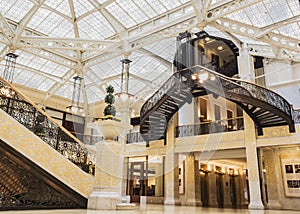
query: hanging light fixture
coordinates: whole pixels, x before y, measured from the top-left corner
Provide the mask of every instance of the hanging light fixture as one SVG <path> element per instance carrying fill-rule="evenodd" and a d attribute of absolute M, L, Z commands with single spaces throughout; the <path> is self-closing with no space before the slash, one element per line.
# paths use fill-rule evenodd
<path fill-rule="evenodd" d="M 13 53 L 8 53 L 6 56 L 6 61 L 4 70 L 3 74 L 3 78 L 7 80 L 8 82 L 12 83 L 13 81 L 15 70 L 16 58 L 17 60 L 18 55 L 17 55 Z M 6 85 L 0 88 L 0 94 L 7 97 L 12 97 L 15 93 L 15 91 L 8 86 Z"/>
<path fill-rule="evenodd" d="M 121 82 L 121 89 L 120 93 L 115 94 L 116 98 L 121 101 L 125 102 L 129 101 L 133 101 L 134 96 L 128 93 L 129 81 L 129 70 L 130 64 L 132 61 L 126 58 L 121 60 L 122 65 Z"/>
<path fill-rule="evenodd" d="M 82 82 L 83 78 L 79 76 L 74 76 L 76 77 L 73 77 L 74 82 L 73 83 L 73 88 L 72 103 L 71 105 L 67 107 L 67 112 L 77 113 L 82 114 L 84 111 L 83 107 L 80 106 L 80 100 L 81 90 Z"/>
<path fill-rule="evenodd" d="M 126 59 L 121 60 L 122 65 L 121 82 L 121 89 L 120 93 L 115 94 L 116 99 L 115 103 L 117 110 L 120 115 L 120 118 L 123 123 L 130 123 L 130 111 L 131 111 L 130 107 L 133 103 L 134 101 L 134 97 L 133 95 L 129 93 L 129 69 L 131 60 L 128 59 L 128 58 L 124 58 Z"/>

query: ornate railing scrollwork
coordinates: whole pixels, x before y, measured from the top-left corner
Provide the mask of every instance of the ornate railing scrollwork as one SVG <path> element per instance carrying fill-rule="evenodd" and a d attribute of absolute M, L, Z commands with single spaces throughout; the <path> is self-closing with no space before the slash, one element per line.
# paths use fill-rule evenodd
<path fill-rule="evenodd" d="M 54 120 L 17 90 L 11 85 L 0 77 L 0 108 L 7 113 L 21 124 L 38 136 L 45 142 L 51 146 L 51 147 L 59 152 L 79 167 L 86 171 L 85 168 L 90 165 L 95 163 L 95 154 L 91 151 L 88 150 L 86 146 L 65 129 L 61 126 L 55 123 Z M 9 93 L 4 93 L 2 93 L 3 89 L 7 92 L 9 88 Z"/>
<path fill-rule="evenodd" d="M 282 97 L 278 94 L 274 92 L 255 84 L 246 82 L 244 81 L 238 81 L 242 87 L 243 87 L 248 90 L 252 96 L 257 99 L 267 103 L 279 109 L 289 116 L 291 116 L 291 107 L 289 103 Z"/>
<path fill-rule="evenodd" d="M 296 109 L 298 110 L 293 110 L 293 119 L 296 124 L 299 124 L 300 122 L 300 109 Z"/>

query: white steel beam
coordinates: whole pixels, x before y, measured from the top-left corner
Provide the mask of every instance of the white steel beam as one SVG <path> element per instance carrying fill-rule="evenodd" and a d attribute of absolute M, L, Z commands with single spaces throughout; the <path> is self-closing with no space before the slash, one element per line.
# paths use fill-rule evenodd
<path fill-rule="evenodd" d="M 263 1 L 264 0 L 228 0 L 226 1 L 219 1 L 215 4 L 211 5 L 211 7 L 207 13 L 206 16 L 206 22 L 208 23 L 223 17 L 236 11 L 241 10 L 245 8 Z"/>
<path fill-rule="evenodd" d="M 46 0 L 41 0 L 37 3 L 39 4 L 34 5 L 29 11 L 22 19 L 17 27 L 17 28 L 14 39 L 14 43 L 17 43 L 22 34 L 25 29 L 27 25 L 30 21 L 31 19 L 34 15 L 41 7 L 45 1 Z"/>
<path fill-rule="evenodd" d="M 70 60 L 59 56 L 58 55 L 42 49 L 30 48 L 21 50 L 28 53 L 42 58 L 56 63 L 63 66 L 70 68 L 75 69 L 76 65 L 76 62 Z"/>
<path fill-rule="evenodd" d="M 35 48 L 54 49 L 69 50 L 90 51 L 98 51 L 110 49 L 110 47 L 120 43 L 116 41 L 106 40 L 91 40 L 87 39 L 71 38 L 56 38 L 28 36 L 21 36 L 19 44 L 18 42 L 18 47 L 23 48 Z"/>
<path fill-rule="evenodd" d="M 137 50 L 139 52 L 151 57 L 155 59 L 164 65 L 170 70 L 172 69 L 172 63 L 161 57 L 148 50 L 144 48 L 141 48 Z"/>
<path fill-rule="evenodd" d="M 12 29 L 11 29 L 9 24 L 3 15 L 0 12 L 0 31 L 2 31 L 4 35 L 11 45 L 13 43 L 13 39 L 15 36 L 15 35 Z"/>
<path fill-rule="evenodd" d="M 240 35 L 256 40 L 270 44 L 276 47 L 283 48 L 283 49 L 298 52 L 300 52 L 299 41 L 299 40 L 290 37 L 277 34 L 271 32 L 267 34 L 263 37 L 259 39 L 256 38 L 256 34 L 257 35 L 261 33 L 261 29 L 247 24 L 241 23 L 237 21 L 231 20 L 227 18 L 221 18 L 223 19 L 218 19 L 214 24 L 210 24 L 214 27 L 222 31 L 227 31 L 236 34 Z"/>
<path fill-rule="evenodd" d="M 65 73 L 62 77 L 60 82 L 56 82 L 47 92 L 46 96 L 43 101 L 42 104 L 43 106 L 47 100 L 51 97 L 63 86 L 69 81 L 70 81 L 71 78 L 74 74 L 75 76 L 75 70 L 71 70 L 71 69 Z"/>
<path fill-rule="evenodd" d="M 298 22 L 300 21 L 300 15 L 299 15 L 292 17 L 281 21 L 276 23 L 269 26 L 267 26 L 261 29 L 262 30 L 257 36 L 256 34 L 256 38 L 260 38 L 273 31 L 279 28 L 293 23 Z"/>
<path fill-rule="evenodd" d="M 266 58 L 275 59 L 287 60 L 291 61 L 300 62 L 300 53 L 296 53 L 294 52 L 288 51 L 282 48 L 277 48 L 276 50 L 272 47 L 268 45 L 254 44 L 248 44 L 248 47 L 250 55 L 257 56 L 261 56 Z"/>

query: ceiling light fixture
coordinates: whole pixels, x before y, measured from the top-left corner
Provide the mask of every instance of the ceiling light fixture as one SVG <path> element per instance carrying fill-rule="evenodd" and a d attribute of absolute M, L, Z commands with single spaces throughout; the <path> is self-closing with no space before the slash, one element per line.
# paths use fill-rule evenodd
<path fill-rule="evenodd" d="M 6 61 L 4 70 L 3 74 L 3 78 L 7 80 L 10 83 L 14 82 L 13 81 L 15 70 L 16 58 L 19 56 L 13 53 L 8 53 L 6 56 Z M 1 95 L 6 97 L 10 97 L 10 98 L 14 96 L 15 92 L 10 86 L 6 85 L 5 84 L 2 88 L 1 86 L 0 93 Z"/>
<path fill-rule="evenodd" d="M 82 114 L 84 113 L 84 109 L 81 105 L 80 107 L 80 97 L 82 88 L 82 82 L 83 78 L 79 76 L 74 76 L 76 77 L 73 77 L 74 82 L 73 83 L 73 87 L 72 104 L 70 106 L 66 107 L 67 112 L 77 113 Z"/>

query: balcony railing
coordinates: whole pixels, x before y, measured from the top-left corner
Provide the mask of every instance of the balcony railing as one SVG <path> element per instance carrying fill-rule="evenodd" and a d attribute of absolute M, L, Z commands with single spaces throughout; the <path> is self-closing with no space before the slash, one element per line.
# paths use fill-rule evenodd
<path fill-rule="evenodd" d="M 244 129 L 243 118 L 244 117 L 236 117 L 238 118 L 220 120 L 214 121 L 208 121 L 202 122 L 195 124 L 179 126 L 176 128 L 176 132 L 175 135 L 177 138 L 180 137 L 184 137 L 202 135 L 215 133 L 219 133 L 226 132 L 242 130 Z"/>

